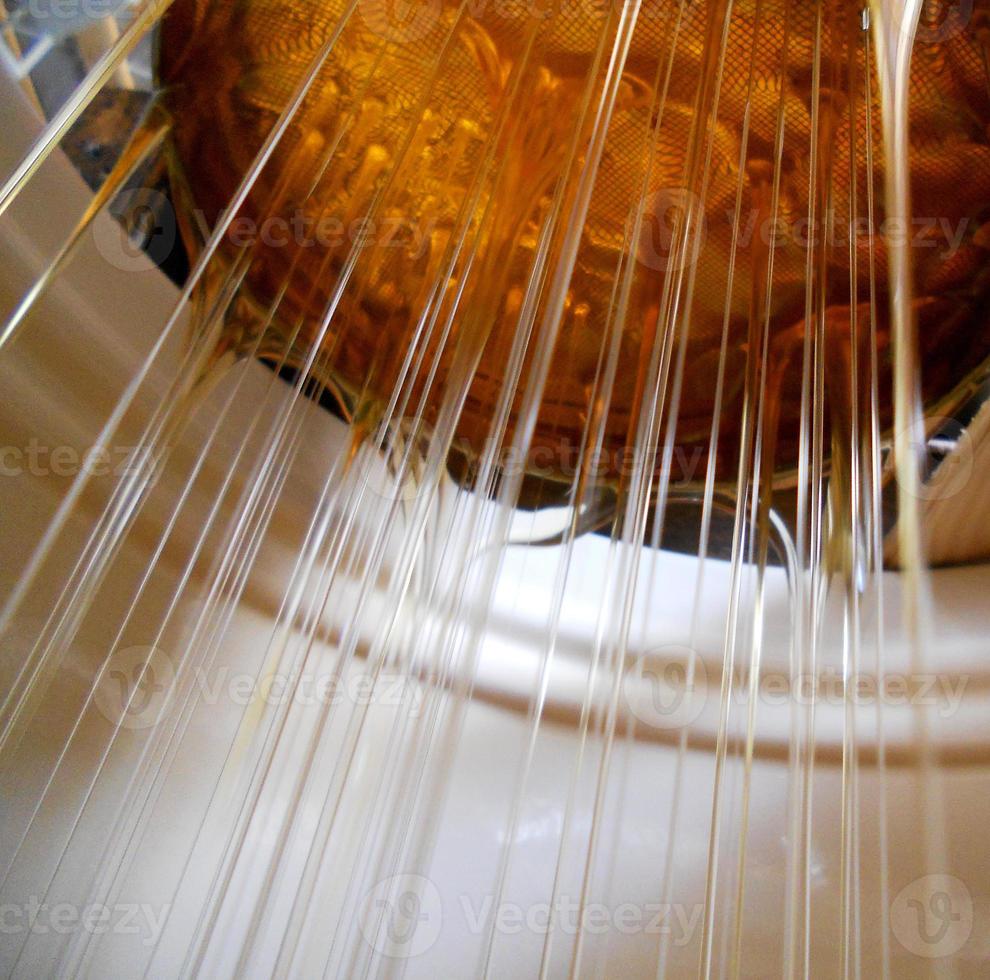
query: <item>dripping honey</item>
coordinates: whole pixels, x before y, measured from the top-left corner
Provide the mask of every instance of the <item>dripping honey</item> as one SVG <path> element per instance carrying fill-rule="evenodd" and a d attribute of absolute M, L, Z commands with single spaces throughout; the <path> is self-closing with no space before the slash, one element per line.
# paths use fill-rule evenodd
<path fill-rule="evenodd" d="M 925 400 L 931 406 L 952 396 L 990 353 L 983 311 L 990 265 L 990 105 L 982 5 L 965 31 L 926 34 L 916 47 L 910 83 L 911 160 L 912 219 L 907 229 L 886 225 L 878 88 L 860 6 L 845 2 L 646 3 L 638 10 L 590 199 L 584 212 L 576 195 L 622 17 L 622 6 L 540 5 L 539 17 L 525 2 L 421 5 L 400 21 L 386 0 L 362 0 L 347 19 L 344 0 L 176 0 L 159 38 L 158 73 L 173 120 L 172 163 L 187 239 L 194 250 L 203 233 L 193 215 L 215 224 L 291 93 L 340 23 L 345 24 L 315 83 L 228 233 L 214 284 L 239 260 L 249 263 L 243 288 L 224 325 L 228 346 L 259 338 L 260 356 L 300 364 L 318 343 L 314 369 L 369 426 L 388 404 L 431 425 L 463 373 L 469 377 L 454 440 L 468 458 L 482 451 L 519 333 L 556 329 L 546 303 L 554 275 L 567 275 L 567 295 L 532 442 L 532 466 L 564 478 L 590 419 L 604 418 L 604 441 L 594 475 L 610 481 L 620 474 L 644 397 L 645 365 L 658 345 L 666 345 L 665 383 L 683 370 L 678 404 L 666 406 L 678 446 L 705 450 L 715 438 L 718 475 L 729 475 L 740 452 L 745 401 L 761 391 L 776 471 L 793 465 L 799 450 L 803 348 L 816 330 L 828 365 L 825 397 L 838 434 L 849 433 L 849 405 L 867 406 L 875 386 L 884 426 L 890 423 L 889 237 L 911 236 L 913 311 L 917 318 Z M 563 245 L 574 214 L 583 214 L 579 248 L 571 271 Z M 601 385 L 611 337 L 618 346 L 612 387 Z M 703 479 L 708 457 L 702 450 L 690 472 L 686 479 Z M 517 425 L 518 394 L 507 427 Z"/>

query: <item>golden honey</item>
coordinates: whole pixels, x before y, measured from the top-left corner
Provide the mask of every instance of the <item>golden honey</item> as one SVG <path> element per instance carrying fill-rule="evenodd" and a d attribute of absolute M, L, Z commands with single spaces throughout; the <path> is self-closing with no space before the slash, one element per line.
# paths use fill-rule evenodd
<path fill-rule="evenodd" d="M 990 262 L 990 116 L 986 16 L 981 3 L 961 25 L 948 4 L 925 7 L 910 79 L 912 221 L 892 228 L 883 213 L 885 169 L 877 79 L 862 7 L 847 0 L 607 3 L 507 0 L 394 5 L 384 0 L 339 0 L 176 0 L 160 32 L 157 71 L 173 121 L 172 167 L 188 243 L 195 251 L 205 226 L 214 225 L 297 85 L 326 43 L 340 32 L 300 110 L 225 237 L 222 271 L 248 263 L 241 298 L 225 329 L 229 346 L 260 336 L 259 356 L 308 366 L 339 393 L 351 413 L 373 424 L 386 409 L 436 423 L 447 403 L 457 416 L 454 442 L 470 457 L 485 446 L 500 396 L 509 385 L 508 439 L 516 425 L 538 338 L 551 335 L 553 354 L 530 448 L 534 468 L 564 476 L 590 418 L 605 413 L 602 479 L 614 479 L 636 431 L 651 358 L 660 347 L 664 382 L 683 372 L 678 404 L 666 403 L 678 446 L 707 448 L 717 421 L 719 475 L 728 474 L 739 452 L 747 365 L 762 376 L 779 470 L 794 464 L 798 450 L 805 345 L 810 328 L 819 332 L 825 359 L 825 398 L 837 420 L 877 385 L 882 425 L 891 421 L 887 243 L 895 234 L 909 238 L 925 400 L 931 406 L 951 395 L 990 353 L 984 309 Z M 548 300 L 561 280 L 567 292 L 559 318 Z M 614 385 L 601 386 L 613 352 Z M 567 252 L 576 221 L 580 229 L 576 253 Z"/>

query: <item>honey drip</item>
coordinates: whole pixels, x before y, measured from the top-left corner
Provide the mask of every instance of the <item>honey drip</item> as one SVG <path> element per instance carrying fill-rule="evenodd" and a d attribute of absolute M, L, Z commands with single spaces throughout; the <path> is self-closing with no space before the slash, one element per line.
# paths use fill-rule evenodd
<path fill-rule="evenodd" d="M 603 82 L 622 10 L 563 5 L 535 18 L 524 4 L 415 6 L 405 22 L 386 3 L 359 2 L 292 126 L 226 237 L 227 262 L 248 262 L 241 302 L 227 330 L 232 337 L 263 333 L 261 356 L 298 362 L 316 338 L 324 376 L 356 418 L 381 419 L 398 389 L 403 409 L 433 426 L 459 356 L 473 373 L 451 447 L 470 463 L 483 451 L 514 339 L 530 320 L 537 334 L 548 320 L 548 276 L 563 265 L 567 280 L 562 319 L 526 465 L 568 482 L 612 316 L 621 337 L 598 477 L 616 482 L 635 422 L 639 383 L 651 349 L 677 334 L 679 312 L 689 308 L 675 442 L 681 451 L 710 448 L 714 412 L 721 432 L 712 456 L 719 479 L 734 479 L 740 448 L 746 366 L 760 346 L 779 389 L 773 471 L 784 473 L 798 462 L 801 419 L 800 350 L 809 327 L 819 333 L 831 377 L 822 394 L 831 420 L 817 438 L 848 441 L 848 378 L 834 373 L 876 331 L 881 427 L 891 426 L 891 307 L 891 234 L 908 238 L 924 397 L 929 406 L 950 395 L 990 351 L 980 308 L 987 288 L 986 207 L 990 197 L 989 108 L 982 36 L 971 31 L 925 36 L 907 81 L 912 211 L 901 231 L 888 224 L 880 119 L 867 134 L 866 103 L 878 104 L 878 75 L 865 65 L 863 10 L 843 0 L 805 6 L 781 1 L 686 4 L 656 0 L 631 6 L 632 28 L 573 266 L 565 259 L 567 224 L 595 120 L 585 103 Z M 160 38 L 159 73 L 173 122 L 174 174 L 201 220 L 214 224 L 300 73 L 347 11 L 342 0 L 219 4 L 177 0 Z M 186 213 L 187 237 L 196 248 L 196 222 Z M 507 432 L 518 423 L 516 401 Z M 704 481 L 704 461 L 691 480 Z"/>
<path fill-rule="evenodd" d="M 156 36 L 156 106 L 61 248 L 7 317 L 0 348 L 12 347 L 99 214 L 162 146 L 191 270 L 149 354 L 113 406 L 96 442 L 111 446 L 191 307 L 193 330 L 137 432 L 144 463 L 112 483 L 81 536 L 71 521 L 91 484 L 76 475 L 0 611 L 0 634 L 38 608 L 45 612 L 0 704 L 0 763 L 16 792 L 0 888 L 29 883 L 45 904 L 67 878 L 77 907 L 110 909 L 161 837 L 184 842 L 184 866 L 159 883 L 177 913 L 141 959 L 147 975 L 375 975 L 404 970 L 359 922 L 359 898 L 429 870 L 466 714 L 482 700 L 528 715 L 494 794 L 509 806 L 490 838 L 492 908 L 510 893 L 551 705 L 554 723 L 546 868 L 548 927 L 536 949 L 540 976 L 611 974 L 608 943 L 553 927 L 558 901 L 574 886 L 582 909 L 610 891 L 626 838 L 623 786 L 655 778 L 653 760 L 625 779 L 638 739 L 655 741 L 671 764 L 644 819 L 660 842 L 650 898 L 679 900 L 684 801 L 711 809 L 708 827 L 687 828 L 700 918 L 686 951 L 658 936 L 654 971 L 737 977 L 778 955 L 783 976 L 811 976 L 824 949 L 844 976 L 891 975 L 884 728 L 878 707 L 869 780 L 877 814 L 861 807 L 864 723 L 851 692 L 863 666 L 885 679 L 885 536 L 896 515 L 906 644 L 919 675 L 933 644 L 917 466 L 930 417 L 951 414 L 984 378 L 990 347 L 990 9 L 976 0 L 963 23 L 951 1 L 632 0 L 610 3 L 455 0 L 173 0 Z M 817 680 L 836 654 L 845 694 L 834 746 L 821 741 L 817 701 L 790 703 L 765 756 L 786 775 L 787 807 L 757 870 L 750 847 L 765 652 L 785 650 L 788 681 Z M 686 641 L 688 689 L 709 670 L 703 722 L 648 731 L 625 698 L 631 660 L 650 661 L 649 639 Z M 942 874 L 950 866 L 930 711 L 912 707 L 900 749 L 914 767 L 921 845 L 898 858 L 898 872 Z M 223 655 L 240 668 L 249 636 L 259 679 L 286 677 L 286 698 L 237 711 L 212 771 L 202 737 L 221 725 L 196 683 Z M 516 649 L 526 692 L 510 703 L 511 670 L 484 690 L 478 663 L 489 640 L 501 658 L 514 618 L 490 626 L 515 569 L 544 559 L 535 629 Z M 424 697 L 366 725 L 369 698 L 302 711 L 294 697 L 312 667 L 379 682 L 390 670 Z M 143 677 L 166 646 L 175 675 L 158 719 L 134 733 L 99 700 L 121 649 Z M 0 190 L 0 219 L 104 80 L 168 3 L 149 4 Z M 41 976 L 86 973 L 102 935 L 86 929 L 64 937 L 14 936 L 11 970 Z M 330 392 L 349 425 L 315 495 L 295 465 L 310 429 L 303 398 Z M 664 607 L 667 536 L 677 502 L 696 506 L 689 613 Z M 280 604 L 236 634 L 229 627 L 269 553 L 292 567 L 273 585 Z M 503 939 L 493 921 L 470 939 L 483 975 L 499 972 Z M 745 934 L 759 898 L 777 891 L 783 923 Z M 815 868 L 826 835 L 837 837 L 838 886 Z M 185 460 L 172 455 L 203 411 L 208 433 Z M 711 555 L 720 556 L 717 622 L 709 624 Z M 72 651 L 92 633 L 111 642 L 83 664 Z M 63 543 L 66 572 L 54 589 L 44 574 Z M 212 474 L 212 455 L 232 428 L 235 449 Z M 564 514 L 545 537 L 528 533 L 549 511 Z M 868 910 L 861 885 L 875 863 L 878 885 Z M 146 562 L 116 560 L 139 537 Z M 589 599 L 573 582 L 586 573 L 600 590 Z M 252 370 L 258 358 L 292 380 Z M 187 806 L 183 769 L 198 780 Z"/>

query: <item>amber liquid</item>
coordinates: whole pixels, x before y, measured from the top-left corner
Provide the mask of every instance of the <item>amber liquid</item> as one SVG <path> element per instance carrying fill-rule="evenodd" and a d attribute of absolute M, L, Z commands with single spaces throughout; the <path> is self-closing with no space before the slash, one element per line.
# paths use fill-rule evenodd
<path fill-rule="evenodd" d="M 650 356 L 664 349 L 664 380 L 681 379 L 674 426 L 680 451 L 703 450 L 689 478 L 703 480 L 710 457 L 720 477 L 730 477 L 739 457 L 747 383 L 765 389 L 773 472 L 793 467 L 798 451 L 804 351 L 810 331 L 818 331 L 827 364 L 828 427 L 848 439 L 850 404 L 868 405 L 870 353 L 875 353 L 882 425 L 890 425 L 889 235 L 910 237 L 912 312 L 917 319 L 925 398 L 931 404 L 951 393 L 990 352 L 990 337 L 979 315 L 988 273 L 990 166 L 988 83 L 980 31 L 932 32 L 917 47 L 910 80 L 912 217 L 907 228 L 889 228 L 884 209 L 886 171 L 877 80 L 859 5 L 835 0 L 816 5 L 771 1 L 724 4 L 649 0 L 631 26 L 618 5 L 560 4 L 536 17 L 525 3 L 420 5 L 402 21 L 384 0 L 361 2 L 347 19 L 344 0 L 244 0 L 230 5 L 178 0 L 162 31 L 158 71 L 173 118 L 174 179 L 181 188 L 187 237 L 195 248 L 197 221 L 214 224 L 300 76 L 342 22 L 344 27 L 301 110 L 230 231 L 218 280 L 240 261 L 249 269 L 226 335 L 233 348 L 254 336 L 262 356 L 310 365 L 340 392 L 349 412 L 372 423 L 386 409 L 434 423 L 446 394 L 469 375 L 454 442 L 467 459 L 480 453 L 503 385 L 524 386 L 532 354 L 514 372 L 511 359 L 521 331 L 553 330 L 553 359 L 526 464 L 564 478 L 589 417 L 605 413 L 605 441 L 594 476 L 615 480 L 639 419 Z M 567 294 L 560 316 L 548 304 L 561 276 Z M 604 112 L 609 112 L 601 154 L 589 161 Z M 581 222 L 576 255 L 567 252 L 574 221 Z M 610 390 L 599 383 L 613 353 Z M 580 198 L 594 164 L 590 198 Z M 612 103 L 602 101 L 618 75 Z"/>

